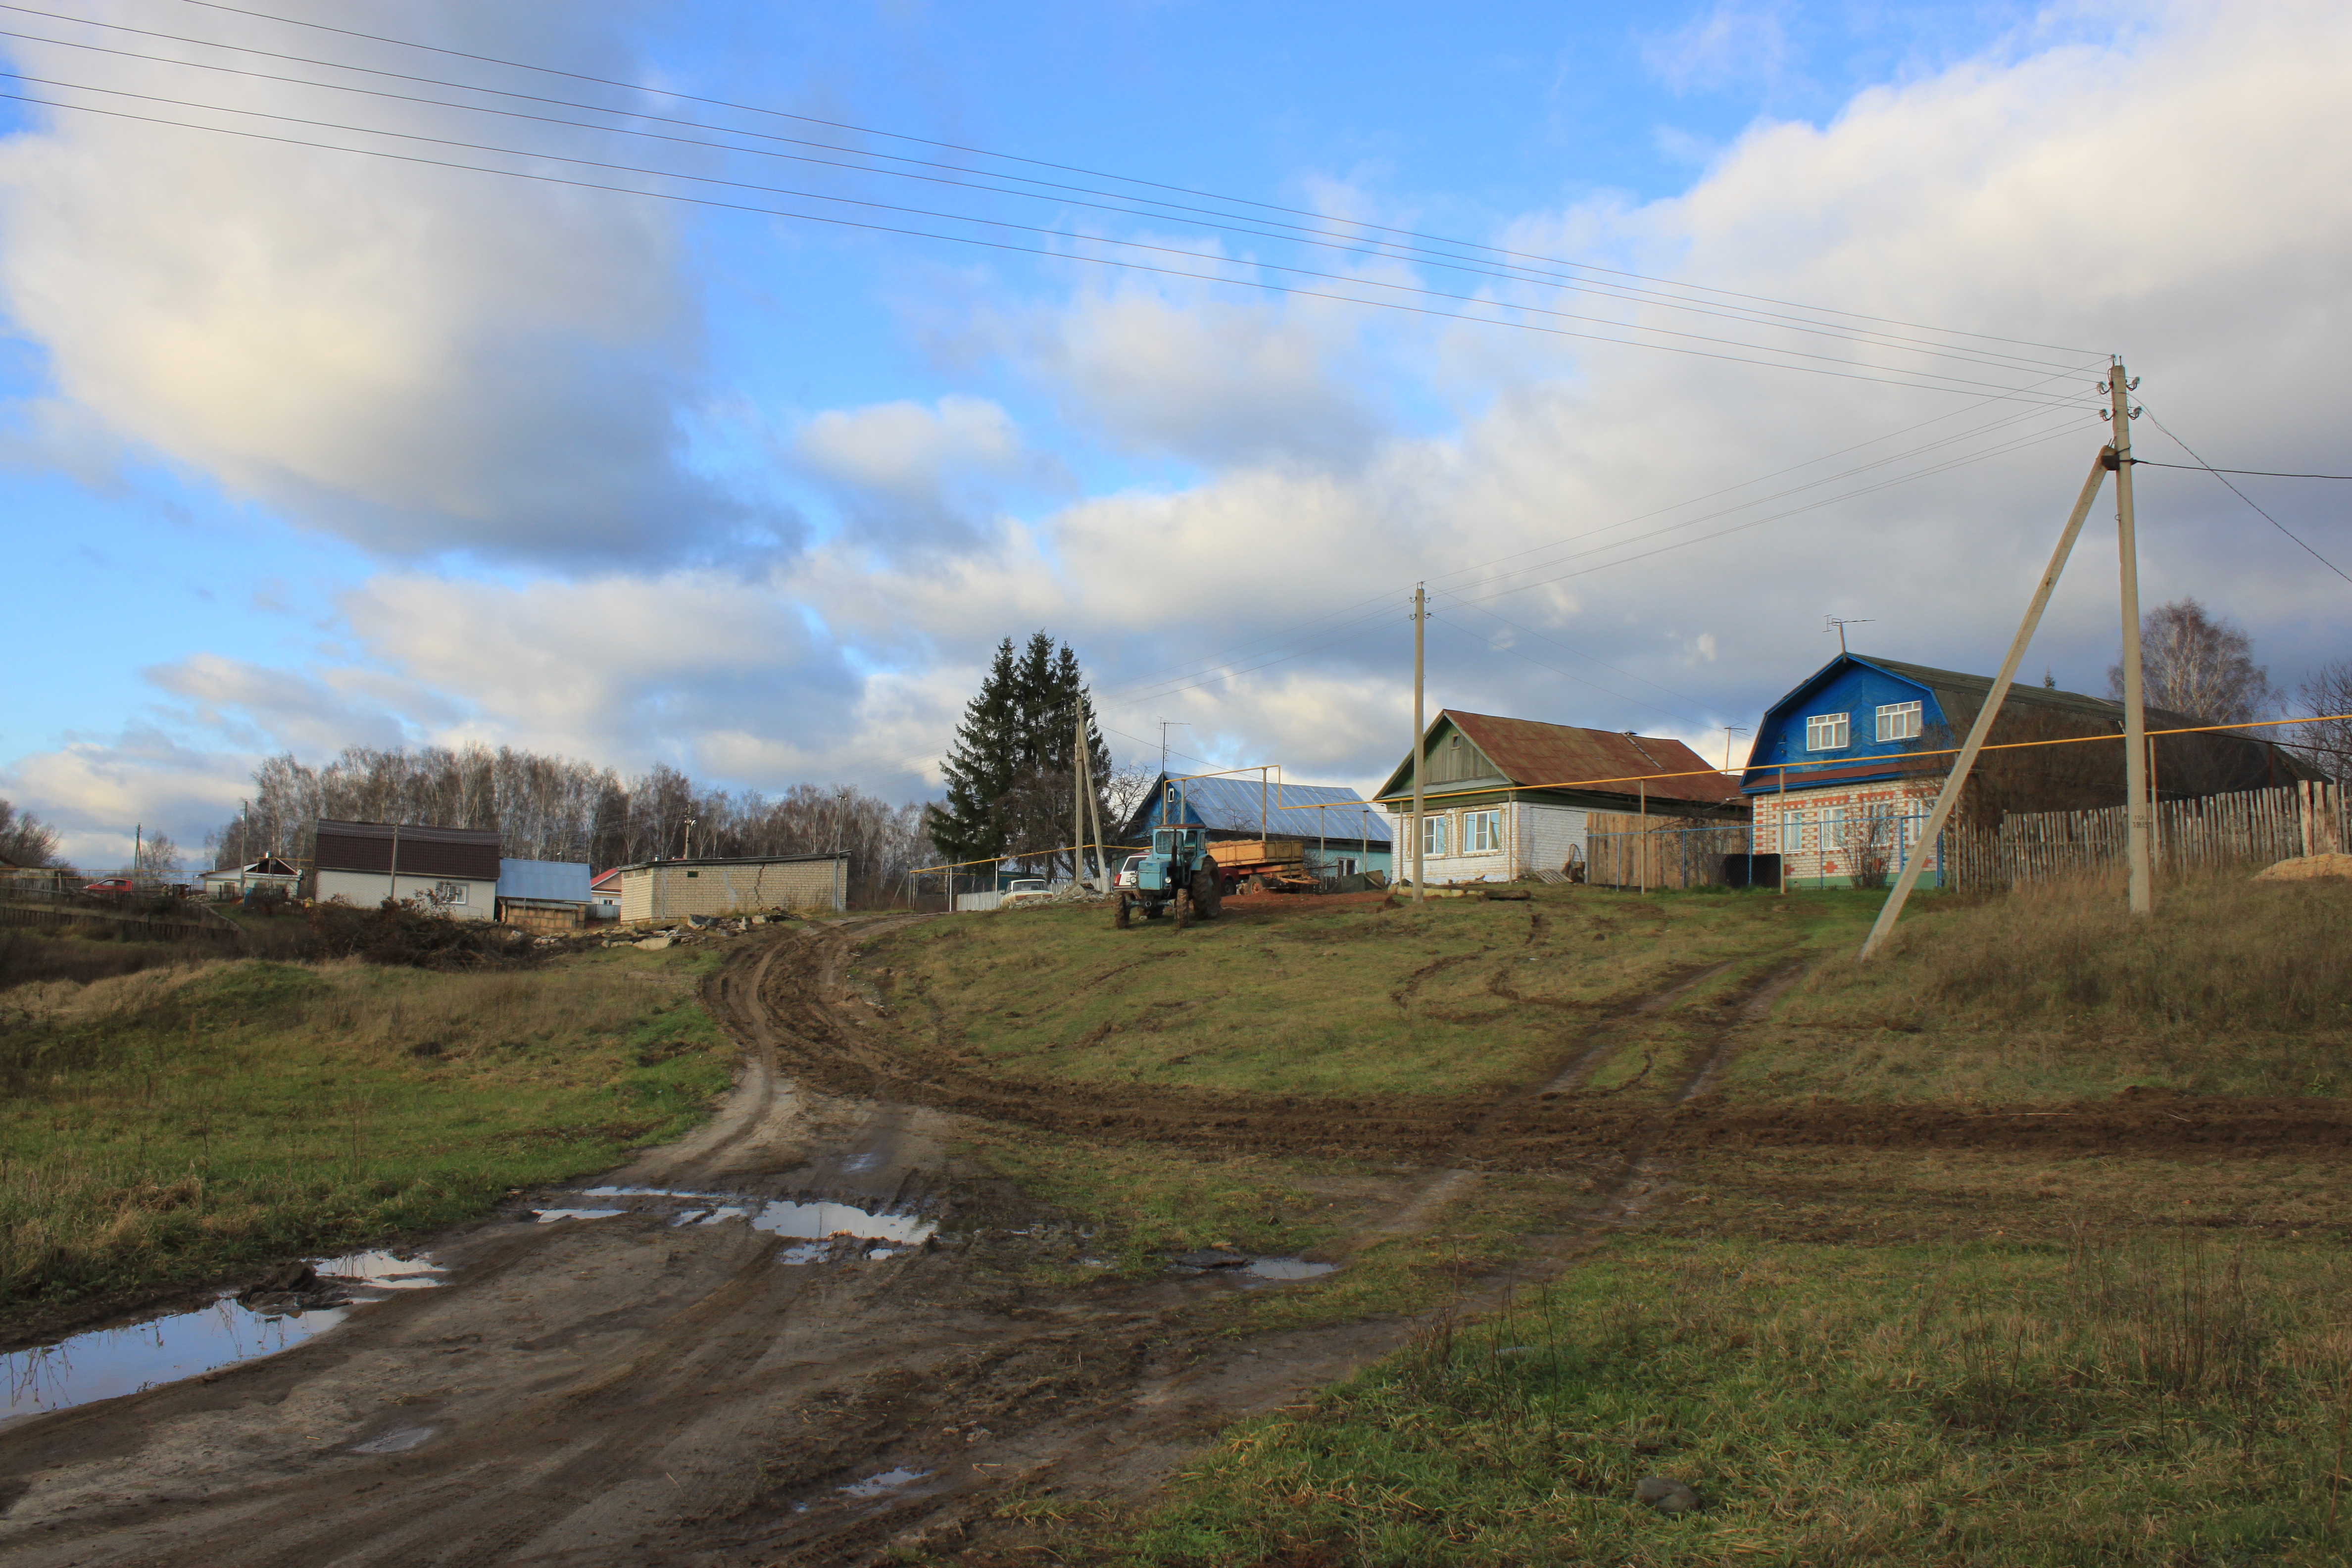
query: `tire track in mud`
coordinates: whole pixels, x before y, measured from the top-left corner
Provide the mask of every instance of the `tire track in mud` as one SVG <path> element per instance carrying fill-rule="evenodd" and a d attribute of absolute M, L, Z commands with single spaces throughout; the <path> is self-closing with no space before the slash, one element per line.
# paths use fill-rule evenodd
<path fill-rule="evenodd" d="M 1640 1142 L 1664 1150 L 1804 1145 L 2177 1152 L 2200 1147 L 2305 1152 L 2352 1148 L 2352 1106 L 2323 1100 L 2174 1097 L 2161 1102 L 2111 1100 L 2005 1107 L 1850 1102 L 1722 1102 L 1710 1092 L 1727 1058 L 1696 1089 L 1686 1073 L 1666 1095 L 1635 1100 L 1581 1088 L 1620 1047 L 1624 1026 L 1659 1013 L 1751 957 L 1694 969 L 1639 1000 L 1595 1015 L 1588 1041 L 1534 1096 L 1517 1087 L 1456 1095 L 1295 1095 L 1017 1077 L 986 1071 L 900 1042 L 895 1023 L 851 1001 L 839 1020 L 819 1005 L 810 977 L 782 968 L 771 977 L 762 997 L 790 1026 L 778 1038 L 781 1066 L 796 1079 L 838 1092 L 896 1100 L 1059 1133 L 1227 1152 L 1237 1147 L 1286 1154 L 1536 1171 Z M 1755 1005 L 1761 976 L 1744 993 L 1741 1012 Z"/>

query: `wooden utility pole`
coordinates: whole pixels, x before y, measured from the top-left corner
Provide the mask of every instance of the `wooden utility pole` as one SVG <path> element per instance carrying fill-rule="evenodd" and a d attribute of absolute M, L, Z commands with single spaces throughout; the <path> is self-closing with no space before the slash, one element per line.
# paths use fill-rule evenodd
<path fill-rule="evenodd" d="M 1415 902 L 1425 901 L 1423 868 L 1424 831 L 1422 820 L 1424 805 L 1423 762 L 1423 705 L 1425 584 L 1416 584 L 1412 617 L 1414 625 L 1412 776 L 1412 850 Z"/>
<path fill-rule="evenodd" d="M 1976 757 L 1987 739 L 2026 648 L 2057 583 L 2107 470 L 2117 462 L 2117 453 L 2110 446 L 2095 458 L 2044 574 L 2028 606 L 2011 645 L 1938 795 L 1921 836 L 1922 853 L 1915 853 L 1905 865 L 1862 948 L 1860 957 L 1866 961 L 1892 931 L 1929 854 L 1935 849 Z"/>
<path fill-rule="evenodd" d="M 2150 822 L 2143 696 L 2141 634 L 2137 562 L 2136 525 L 2129 426 L 2136 410 L 2128 407 L 2128 394 L 2137 383 L 2129 380 L 2119 357 L 2112 363 L 2108 382 L 2116 467 L 2122 632 L 2122 668 L 2126 752 L 2126 809 L 2129 911 L 2137 916 L 2151 913 Z"/>

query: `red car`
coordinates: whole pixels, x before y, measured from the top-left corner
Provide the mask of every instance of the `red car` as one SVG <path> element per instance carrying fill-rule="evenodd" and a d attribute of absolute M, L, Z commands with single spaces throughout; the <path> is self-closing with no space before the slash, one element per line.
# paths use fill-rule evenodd
<path fill-rule="evenodd" d="M 81 891 L 87 896 L 128 896 L 135 891 L 131 879 L 124 877 L 116 877 L 88 882 Z"/>

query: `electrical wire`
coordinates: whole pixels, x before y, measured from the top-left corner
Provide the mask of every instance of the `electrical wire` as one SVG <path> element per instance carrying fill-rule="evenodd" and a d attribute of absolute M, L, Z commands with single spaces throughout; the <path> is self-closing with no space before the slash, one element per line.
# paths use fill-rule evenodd
<path fill-rule="evenodd" d="M 2221 471 L 2211 468 L 2181 438 L 2162 423 L 2144 400 L 2142 405 L 2156 426 L 2194 459 L 2199 467 L 2210 473 L 2274 528 L 2348 584 L 2352 584 L 2352 577 L 2291 531 L 2252 500 Z"/>
<path fill-rule="evenodd" d="M 2352 481 L 2352 475 L 2345 475 L 2221 468 L 2202 464 L 2171 464 L 2135 457 L 2132 460 L 2133 466 L 2148 466 L 2189 471 L 2202 471 L 2213 474 L 2319 480 Z"/>
<path fill-rule="evenodd" d="M 1387 259 L 1412 258 L 1475 276 L 1690 312 L 1774 330 L 1804 332 L 1842 342 L 2007 370 L 2063 368 L 2071 374 L 2081 367 L 2053 367 L 2048 363 L 2004 353 L 1994 359 L 1952 352 L 1952 346 L 1864 329 L 1829 325 L 1768 311 L 1715 309 L 1650 290 L 1612 284 L 1598 285 L 1566 275 L 1509 263 L 1481 265 L 1452 254 L 1379 240 L 1347 244 L 1300 225 L 1276 223 L 1274 228 L 1294 231 L 1286 234 L 1234 222 L 1233 215 L 1051 182 L 1023 181 L 1049 187 L 1045 191 L 1022 190 L 974 179 L 977 172 L 943 164 L 730 127 L 711 127 L 699 122 L 474 86 L 432 78 L 400 77 L 462 91 L 480 92 L 598 114 L 634 118 L 843 153 L 847 156 L 912 163 L 916 169 L 886 168 L 647 131 L 626 125 L 608 125 L 300 78 L 208 62 L 186 60 L 0 28 L 1 37 L 156 64 L 471 113 L 488 114 L 604 134 L 628 135 L 680 145 L 784 160 L 857 174 L 883 175 L 1030 200 L 1050 200 L 1131 216 L 1161 217 L 1169 214 L 1140 210 L 1143 205 L 1164 207 L 1192 222 L 1194 214 L 1211 220 L 1198 226 L 1221 232 L 1307 246 L 1348 255 Z M 105 93 L 119 90 L 25 76 L 23 79 Z M 148 35 L 231 50 L 241 47 L 173 35 Z M 299 57 L 273 56 L 340 69 L 370 70 Z M 1072 197 L 1066 191 L 1109 197 L 1127 205 Z M 202 105 L 224 112 L 257 113 L 215 105 Z M 952 170 L 953 174 L 921 173 L 923 169 Z M 1024 178 L 989 174 L 987 179 Z"/>
<path fill-rule="evenodd" d="M 19 81 L 205 111 L 228 114 L 362 136 L 378 136 L 455 150 L 564 164 L 610 173 L 684 181 L 729 189 L 849 206 L 908 216 L 972 224 L 1037 236 L 1185 258 L 1211 265 L 1243 266 L 1322 281 L 1584 323 L 1753 351 L 1850 368 L 1842 370 L 1764 360 L 1517 321 L 1478 316 L 1266 283 L 1262 280 L 1150 267 L 1118 258 L 1092 257 L 961 236 L 854 221 L 824 215 L 751 207 L 743 209 L 798 219 L 1137 268 L 1333 300 L 1620 345 L 1930 391 L 1990 391 L 2015 396 L 2009 386 L 1928 371 L 1867 365 L 1866 362 L 1575 313 L 1524 303 L 1508 303 L 1484 297 L 1270 261 L 1219 258 L 1180 247 L 1097 235 L 1084 235 L 1044 226 L 702 174 L 455 139 L 195 101 L 0 70 L 0 74 Z M 662 192 L 414 157 L 370 148 L 356 148 L 132 114 L 16 94 L 2 94 L 48 106 L 215 133 L 287 142 L 357 155 L 395 159 L 502 176 L 544 180 L 634 195 L 720 206 L 740 205 Z M 1918 379 L 1900 380 L 1856 374 L 1856 368 L 1883 369 Z"/>
<path fill-rule="evenodd" d="M 468 60 L 611 87 L 633 93 L 653 95 L 782 119 L 944 150 L 1142 186 L 1327 222 L 1342 222 L 1353 226 L 1430 242 L 1479 249 L 1515 259 L 1534 261 L 1737 299 L 1742 299 L 1861 321 L 1873 321 L 1916 331 L 1927 331 L 2078 354 L 2090 353 L 2091 350 L 1940 327 L 1722 289 L 1559 258 L 1543 257 L 1354 219 L 1340 218 L 1303 209 L 1056 163 L 957 143 L 694 94 L 441 47 L 224 4 L 217 0 L 184 0 L 187 4 L 207 9 Z M 7 5 L 0 8 L 30 11 L 27 7 Z M 58 16 L 55 13 L 30 12 L 37 15 Z M 245 46 L 215 46 L 240 49 Z"/>

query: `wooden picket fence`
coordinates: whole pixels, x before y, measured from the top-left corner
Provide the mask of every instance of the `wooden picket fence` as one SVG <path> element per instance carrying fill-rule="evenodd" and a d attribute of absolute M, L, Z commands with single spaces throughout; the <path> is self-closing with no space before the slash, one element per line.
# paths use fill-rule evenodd
<path fill-rule="evenodd" d="M 2352 819 L 2345 788 L 2331 783 L 2297 782 L 2294 785 L 2158 803 L 2153 826 L 2152 861 L 2158 873 L 2180 874 L 2245 865 L 2263 865 L 2301 856 L 2344 852 L 2352 843 Z M 1993 888 L 2115 869 L 2126 865 L 2126 810 L 2118 805 L 2096 810 L 2009 815 L 1993 829 L 1951 826 L 1944 838 L 1948 881 L 1966 888 Z"/>
<path fill-rule="evenodd" d="M 1587 823 L 1587 881 L 1594 885 L 1625 888 L 1686 889 L 1721 883 L 1724 856 L 1748 852 L 1748 825 L 1632 814 L 1591 812 Z"/>

